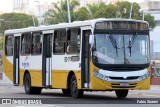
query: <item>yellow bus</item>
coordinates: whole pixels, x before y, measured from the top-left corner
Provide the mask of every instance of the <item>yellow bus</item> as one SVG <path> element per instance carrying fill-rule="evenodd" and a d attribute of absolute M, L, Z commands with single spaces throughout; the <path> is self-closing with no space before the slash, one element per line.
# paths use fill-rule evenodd
<path fill-rule="evenodd" d="M 24 85 L 25 93 L 28 94 L 40 94 L 43 88 L 56 89 L 62 89 L 62 92 L 76 98 L 82 97 L 84 91 L 115 91 L 116 97 L 127 97 L 129 90 L 134 90 L 138 89 L 142 90 L 146 90 L 150 88 L 150 73 L 147 69 L 149 66 L 150 61 L 149 50 L 149 24 L 144 21 L 128 19 L 109 19 L 101 18 L 99 19 L 90 20 L 84 21 L 78 21 L 70 23 L 64 23 L 46 26 L 24 28 L 20 29 L 6 30 L 5 33 L 5 43 L 3 57 L 3 70 L 10 80 L 12 80 L 15 86 Z"/>

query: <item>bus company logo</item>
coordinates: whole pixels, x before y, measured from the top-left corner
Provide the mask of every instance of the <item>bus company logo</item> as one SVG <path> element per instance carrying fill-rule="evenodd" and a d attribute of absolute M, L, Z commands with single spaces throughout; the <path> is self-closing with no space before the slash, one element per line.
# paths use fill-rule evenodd
<path fill-rule="evenodd" d="M 26 57 L 24 62 L 22 62 L 22 66 L 25 68 L 30 66 L 29 62 L 27 62 L 28 58 L 29 57 Z"/>
<path fill-rule="evenodd" d="M 28 57 L 27 58 L 26 56 L 25 61 L 27 61 Z"/>
<path fill-rule="evenodd" d="M 11 99 L 2 99 L 2 104 L 12 104 L 11 101 Z"/>

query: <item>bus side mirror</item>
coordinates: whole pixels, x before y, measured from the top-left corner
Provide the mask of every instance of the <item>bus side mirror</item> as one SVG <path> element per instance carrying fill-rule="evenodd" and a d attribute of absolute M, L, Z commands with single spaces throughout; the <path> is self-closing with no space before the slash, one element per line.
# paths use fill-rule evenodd
<path fill-rule="evenodd" d="M 91 49 L 93 47 L 94 43 L 94 35 L 90 35 L 89 38 L 89 44 L 91 45 Z"/>

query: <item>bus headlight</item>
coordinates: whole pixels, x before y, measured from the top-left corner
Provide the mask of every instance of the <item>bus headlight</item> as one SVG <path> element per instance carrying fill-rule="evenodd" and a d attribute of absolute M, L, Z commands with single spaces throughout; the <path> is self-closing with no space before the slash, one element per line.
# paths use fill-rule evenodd
<path fill-rule="evenodd" d="M 150 76 L 150 72 L 147 72 L 147 73 L 139 77 L 140 80 L 143 80 Z"/>

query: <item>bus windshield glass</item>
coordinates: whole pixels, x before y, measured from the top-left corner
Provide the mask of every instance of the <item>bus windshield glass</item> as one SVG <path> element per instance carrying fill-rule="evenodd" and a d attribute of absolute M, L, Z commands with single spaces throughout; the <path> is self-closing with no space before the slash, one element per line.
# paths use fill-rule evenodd
<path fill-rule="evenodd" d="M 93 51 L 93 58 L 94 62 L 101 64 L 145 64 L 149 63 L 149 39 L 148 35 L 128 34 L 95 34 L 95 43 Z"/>

